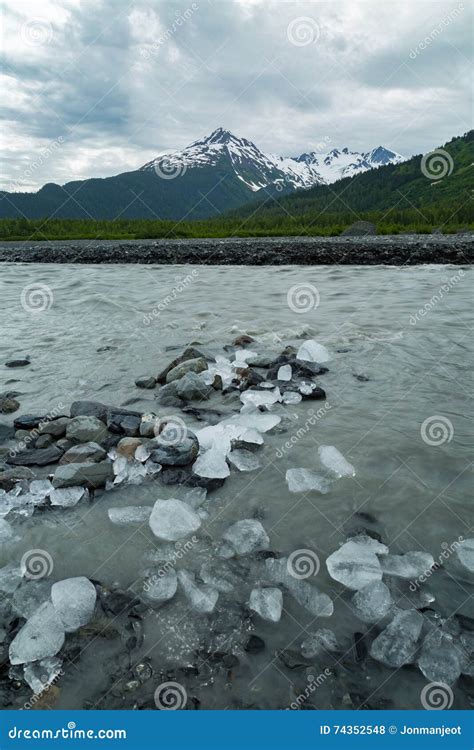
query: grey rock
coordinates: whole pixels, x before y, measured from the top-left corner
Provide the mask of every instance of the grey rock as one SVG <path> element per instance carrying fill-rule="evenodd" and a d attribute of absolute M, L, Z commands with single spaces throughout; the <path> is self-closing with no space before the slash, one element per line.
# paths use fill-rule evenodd
<path fill-rule="evenodd" d="M 66 429 L 66 438 L 75 442 L 83 443 L 91 441 L 99 442 L 107 437 L 107 431 L 102 421 L 93 416 L 78 416 L 71 419 Z"/>
<path fill-rule="evenodd" d="M 10 661 L 12 665 L 21 664 L 40 660 L 47 657 L 55 656 L 64 644 L 65 634 L 63 625 L 52 603 L 48 601 L 39 607 L 18 633 L 10 645 L 9 652 Z"/>
<path fill-rule="evenodd" d="M 106 456 L 106 452 L 97 442 L 88 442 L 72 446 L 69 450 L 67 450 L 59 461 L 60 465 L 72 463 L 85 463 L 102 461 Z"/>
<path fill-rule="evenodd" d="M 109 413 L 107 417 L 107 426 L 110 431 L 114 433 L 122 434 L 133 437 L 139 435 L 141 422 L 141 416 L 136 416 L 132 414 L 113 412 L 115 413 Z"/>
<path fill-rule="evenodd" d="M 49 446 L 54 442 L 52 436 L 47 434 L 42 434 L 36 439 L 35 443 L 35 447 L 36 449 L 45 448 Z"/>
<path fill-rule="evenodd" d="M 57 438 L 63 437 L 66 433 L 66 429 L 71 420 L 67 417 L 60 417 L 47 422 L 41 426 L 41 432 L 44 434 L 48 434 L 53 436 Z"/>
<path fill-rule="evenodd" d="M 168 373 L 174 368 L 183 362 L 187 360 L 194 359 L 203 358 L 204 356 L 199 350 L 193 347 L 188 347 L 182 354 L 176 358 L 163 369 L 157 376 L 156 381 L 163 384 L 166 380 Z"/>
<path fill-rule="evenodd" d="M 70 410 L 70 416 L 73 418 L 79 416 L 95 416 L 105 424 L 109 407 L 99 402 L 89 401 L 77 401 L 72 403 Z"/>
<path fill-rule="evenodd" d="M 25 466 L 35 465 L 42 466 L 58 462 L 63 455 L 63 451 L 55 445 L 46 448 L 42 448 L 26 450 L 11 456 L 7 457 L 7 463 L 12 465 Z"/>
<path fill-rule="evenodd" d="M 205 384 L 201 377 L 196 372 L 190 371 L 177 381 L 177 396 L 184 400 L 204 400 L 208 399 L 213 390 L 212 386 Z"/>
<path fill-rule="evenodd" d="M 12 489 L 18 481 L 25 480 L 34 480 L 36 476 L 33 471 L 23 466 L 19 466 L 13 469 L 8 469 L 2 472 L 0 470 L 0 489 L 4 490 L 8 492 Z"/>
<path fill-rule="evenodd" d="M 105 485 L 107 479 L 113 479 L 113 464 L 105 461 L 98 463 L 72 463 L 58 466 L 55 472 L 52 482 L 55 488 L 84 485 L 91 486 L 95 488 Z"/>
<path fill-rule="evenodd" d="M 191 372 L 198 373 L 207 369 L 208 365 L 207 361 L 202 357 L 198 357 L 198 358 L 186 360 L 170 370 L 166 377 L 166 383 L 181 379 L 186 373 Z"/>
<path fill-rule="evenodd" d="M 47 417 L 28 414 L 15 418 L 13 424 L 16 429 L 23 429 L 30 430 L 35 428 L 39 426 L 42 421 L 47 421 Z"/>
<path fill-rule="evenodd" d="M 8 414 L 13 413 L 20 408 L 20 403 L 14 398 L 5 397 L 0 399 L 0 413 L 4 414 Z"/>
<path fill-rule="evenodd" d="M 143 376 L 135 379 L 135 384 L 138 388 L 147 389 L 154 389 L 156 385 L 156 379 L 151 376 Z"/>
<path fill-rule="evenodd" d="M 176 427 L 171 424 L 170 427 L 166 427 L 154 442 L 158 445 L 155 449 L 151 451 L 150 457 L 152 461 L 167 466 L 179 466 L 186 465 L 194 461 L 198 454 L 199 450 L 199 444 L 196 435 L 188 429 L 182 438 L 176 435 Z M 178 443 L 174 444 L 176 438 L 180 439 Z M 148 447 L 151 449 L 153 444 Z"/>

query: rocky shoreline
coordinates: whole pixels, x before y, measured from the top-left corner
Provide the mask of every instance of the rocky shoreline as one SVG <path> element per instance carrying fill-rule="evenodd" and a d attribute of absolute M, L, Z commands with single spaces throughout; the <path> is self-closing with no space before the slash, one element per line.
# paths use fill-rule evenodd
<path fill-rule="evenodd" d="M 175 497 L 145 505 L 108 508 L 109 524 L 130 528 L 143 526 L 153 534 L 157 546 L 153 556 L 142 563 L 136 586 L 125 590 L 82 576 L 52 581 L 47 552 L 40 549 L 0 569 L 2 627 L 0 697 L 5 707 L 33 701 L 52 708 L 70 662 L 79 663 L 87 643 L 105 637 L 114 647 L 107 690 L 75 708 L 166 708 L 159 689 L 174 684 L 173 700 L 182 700 L 181 708 L 199 708 L 201 679 L 230 680 L 255 656 L 270 647 L 257 631 L 264 624 L 277 624 L 285 614 L 284 604 L 289 598 L 314 618 L 331 623 L 336 597 L 345 596 L 354 618 L 352 643 L 340 643 L 332 629 L 315 625 L 300 645 L 275 651 L 281 669 L 287 669 L 294 686 L 294 703 L 273 708 L 317 708 L 307 682 L 325 667 L 335 706 L 359 708 L 365 703 L 360 688 L 362 673 L 371 661 L 392 670 L 409 664 L 429 681 L 463 685 L 472 673 L 474 619 L 438 609 L 434 595 L 420 580 L 443 574 L 441 567 L 427 551 L 396 552 L 389 549 L 368 513 L 356 514 L 357 526 L 323 562 L 313 549 L 274 550 L 262 516 L 241 519 L 227 527 L 219 540 L 210 540 L 204 526 L 214 511 L 210 497 L 231 477 L 263 469 L 259 455 L 268 433 L 286 430 L 289 406 L 304 402 L 325 401 L 326 393 L 320 385 L 332 355 L 316 340 L 306 340 L 297 348 L 288 344 L 277 357 L 248 335 L 240 335 L 216 357 L 192 345 L 159 372 L 138 378 L 134 386 L 155 392 L 157 411 L 145 414 L 92 401 L 75 401 L 66 413 L 24 414 L 13 418 L 14 433 L 5 426 L 0 451 L 0 538 L 6 545 L 18 539 L 25 519 L 46 513 L 64 513 L 80 504 L 99 502 L 105 491 L 154 481 L 158 496 L 160 486 L 176 485 Z M 201 634 L 194 659 L 168 669 L 140 655 L 147 618 L 166 617 L 167 607 L 181 596 L 186 616 Z M 290 493 L 329 493 L 334 483 L 354 476 L 356 470 L 333 445 L 320 445 L 316 457 L 307 458 L 312 468 L 289 468 L 285 477 Z M 472 585 L 474 540 L 453 542 L 453 574 L 467 586 Z M 338 591 L 323 591 L 313 580 L 323 563 Z M 206 552 L 206 560 L 180 562 L 186 547 Z M 185 422 L 192 418 L 197 426 L 191 430 Z M 256 708 L 249 702 L 239 708 Z"/>
<path fill-rule="evenodd" d="M 192 264 L 215 265 L 412 265 L 432 263 L 466 265 L 474 262 L 474 245 L 472 233 L 451 235 L 434 234 L 430 235 L 358 236 L 331 237 L 243 238 L 212 239 L 107 241 L 84 240 L 66 241 L 0 243 L 0 262 L 104 264 Z"/>

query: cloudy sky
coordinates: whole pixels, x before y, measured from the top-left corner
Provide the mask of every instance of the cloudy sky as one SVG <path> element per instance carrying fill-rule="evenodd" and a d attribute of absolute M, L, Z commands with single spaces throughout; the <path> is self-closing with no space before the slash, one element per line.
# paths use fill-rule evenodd
<path fill-rule="evenodd" d="M 2 124 L 3 189 L 34 190 L 46 182 L 62 183 L 91 176 L 107 176 L 138 167 L 160 153 L 181 148 L 220 125 L 254 141 L 263 150 L 292 156 L 321 145 L 367 150 L 381 144 L 406 155 L 428 151 L 471 128 L 470 77 L 472 6 L 467 0 L 397 0 L 310 0 L 182 0 L 5 0 L 4 7 L 2 46 Z"/>

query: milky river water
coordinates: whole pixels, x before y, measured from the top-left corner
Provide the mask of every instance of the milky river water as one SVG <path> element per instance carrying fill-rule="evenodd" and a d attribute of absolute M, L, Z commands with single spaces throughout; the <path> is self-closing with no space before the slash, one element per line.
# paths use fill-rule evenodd
<path fill-rule="evenodd" d="M 322 564 L 313 581 L 336 602 L 332 618 L 316 618 L 287 596 L 279 624 L 247 617 L 245 608 L 252 577 L 259 575 L 254 563 L 244 564 L 241 583 L 233 594 L 222 595 L 221 625 L 189 611 L 180 595 L 160 610 L 145 613 L 137 626 L 142 634 L 131 651 L 125 633 L 100 634 L 78 645 L 65 660 L 55 708 L 153 707 L 153 689 L 168 678 L 186 686 L 189 708 L 287 708 L 305 688 L 311 675 L 323 675 L 308 697 L 309 708 L 418 708 L 425 678 L 414 665 L 397 671 L 356 653 L 353 634 L 369 630 L 350 611 L 351 593 L 329 577 L 324 561 L 353 531 L 370 527 L 396 555 L 415 549 L 430 552 L 436 560 L 455 539 L 473 537 L 471 430 L 472 346 L 469 329 L 472 308 L 472 271 L 467 267 L 434 266 L 400 267 L 299 267 L 101 266 L 6 264 L 0 265 L 1 309 L 0 368 L 3 392 L 16 390 L 21 407 L 16 415 L 1 415 L 2 424 L 11 424 L 17 414 L 67 413 L 71 401 L 86 399 L 145 412 L 176 413 L 157 404 L 154 390 L 138 390 L 133 383 L 140 375 L 155 375 L 191 342 L 215 356 L 243 331 L 256 338 L 258 350 L 278 355 L 287 344 L 299 345 L 304 338 L 313 337 L 330 351 L 329 371 L 317 379 L 328 395 L 325 401 L 308 401 L 285 407 L 286 415 L 277 429 L 265 435 L 260 469 L 249 473 L 232 472 L 223 487 L 209 494 L 198 540 L 175 565 L 196 572 L 204 560 L 212 558 L 223 531 L 235 520 L 258 517 L 270 536 L 270 549 L 283 555 L 297 549 L 313 549 Z M 181 497 L 183 488 L 162 486 L 158 480 L 95 495 L 95 499 L 72 508 L 42 511 L 17 523 L 20 540 L 1 546 L 0 564 L 20 560 L 26 549 L 47 549 L 54 562 L 51 581 L 82 574 L 105 586 L 134 587 L 159 545 L 148 527 L 112 526 L 106 513 L 110 506 L 152 505 L 157 498 Z M 356 477 L 339 479 L 327 494 L 290 492 L 284 477 L 288 468 L 318 468 L 318 445 L 335 445 L 355 468 Z M 449 573 L 449 562 L 424 586 L 436 598 L 433 607 L 438 615 L 474 618 L 472 587 Z M 333 629 L 342 648 L 336 660 L 322 656 L 309 667 L 295 658 L 306 635 L 320 627 Z M 152 678 L 138 688 L 124 672 L 143 658 L 154 669 Z M 455 708 L 468 708 L 470 700 L 464 677 L 454 688 Z M 254 655 L 241 648 L 252 632 L 264 640 L 266 648 Z M 237 664 L 195 656 L 203 650 L 236 654 Z M 32 358 L 29 367 L 7 370 L 2 363 L 27 354 Z M 238 409 L 238 401 L 213 401 L 212 408 Z M 40 289 L 40 312 L 31 298 L 31 284 Z M 232 621 L 233 605 L 241 607 L 245 615 Z M 190 417 L 185 419 L 191 430 L 203 426 Z M 47 476 L 48 466 L 37 473 Z"/>

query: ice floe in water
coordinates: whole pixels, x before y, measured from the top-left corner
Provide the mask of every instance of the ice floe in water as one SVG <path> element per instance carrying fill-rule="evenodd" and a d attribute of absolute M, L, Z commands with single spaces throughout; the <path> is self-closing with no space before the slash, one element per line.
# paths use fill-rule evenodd
<path fill-rule="evenodd" d="M 334 652 L 338 650 L 338 644 L 337 639 L 333 631 L 324 628 L 318 630 L 302 642 L 301 647 L 301 652 L 304 658 L 312 658 L 328 652 Z"/>
<path fill-rule="evenodd" d="M 265 588 L 256 588 L 251 591 L 249 601 L 250 608 L 256 612 L 263 619 L 272 622 L 278 622 L 281 617 L 283 602 L 283 596 L 281 590 L 275 587 L 269 587 Z"/>
<path fill-rule="evenodd" d="M 222 450 L 222 447 L 215 444 L 212 447 L 199 454 L 192 468 L 194 473 L 201 477 L 210 478 L 225 478 L 230 475 L 230 470 L 226 460 L 226 453 L 227 449 Z"/>
<path fill-rule="evenodd" d="M 39 660 L 56 655 L 63 646 L 65 639 L 65 632 L 63 624 L 55 608 L 51 602 L 46 602 L 40 606 L 16 635 L 9 648 L 9 656 L 11 664 L 22 664 Z"/>
<path fill-rule="evenodd" d="M 239 449 L 233 449 L 228 455 L 228 460 L 240 471 L 252 471 L 257 469 L 261 466 L 259 459 L 254 454 L 247 450 Z"/>
<path fill-rule="evenodd" d="M 229 527 L 223 536 L 224 541 L 227 542 L 238 555 L 244 555 L 255 551 L 268 549 L 270 541 L 268 536 L 262 525 L 258 520 L 250 519 L 244 519 L 235 523 Z"/>
<path fill-rule="evenodd" d="M 389 624 L 377 637 L 373 642 L 370 649 L 370 655 L 376 660 L 390 667 L 397 668 L 413 663 L 418 646 L 418 642 L 423 624 L 423 616 L 414 609 L 397 613 Z"/>
<path fill-rule="evenodd" d="M 292 369 L 291 365 L 283 365 L 278 369 L 277 376 L 277 380 L 284 381 L 291 381 L 292 375 Z"/>
<path fill-rule="evenodd" d="M 97 596 L 95 586 L 85 576 L 70 578 L 59 581 L 53 584 L 51 588 L 51 600 L 66 632 L 72 632 L 85 625 L 89 622 L 93 615 Z"/>
<path fill-rule="evenodd" d="M 334 610 L 333 602 L 328 595 L 319 591 L 316 586 L 312 585 L 308 581 L 297 578 L 292 574 L 293 566 L 289 564 L 289 560 L 286 556 L 278 559 L 269 558 L 265 561 L 266 573 L 269 580 L 273 583 L 283 585 L 298 603 L 305 608 L 315 616 L 328 617 L 332 615 Z"/>
<path fill-rule="evenodd" d="M 331 483 L 324 477 L 308 469 L 300 468 L 296 468 L 294 469 L 288 469 L 286 473 L 286 479 L 290 492 L 297 493 L 315 490 L 325 495 L 329 491 Z"/>
<path fill-rule="evenodd" d="M 157 538 L 167 541 L 176 541 L 185 537 L 199 529 L 201 525 L 201 519 L 194 509 L 184 502 L 176 499 L 160 500 L 156 501 L 149 519 L 149 524 L 152 531 Z"/>
<path fill-rule="evenodd" d="M 424 676 L 429 680 L 435 682 L 442 682 L 450 685 L 454 683 L 460 675 L 462 670 L 461 659 L 461 650 L 446 635 L 439 631 L 432 631 L 426 635 L 421 648 L 417 663 Z"/>
<path fill-rule="evenodd" d="M 360 589 L 356 592 L 352 599 L 352 603 L 354 611 L 357 617 L 364 622 L 369 623 L 374 623 L 386 617 L 393 605 L 392 597 L 388 588 L 382 581 L 375 581 Z"/>
<path fill-rule="evenodd" d="M 282 400 L 284 404 L 289 405 L 294 405 L 300 403 L 302 400 L 302 394 L 292 391 L 287 391 L 283 393 Z"/>
<path fill-rule="evenodd" d="M 33 480 L 29 486 L 29 493 L 34 496 L 38 498 L 38 502 L 43 501 L 51 492 L 53 488 L 52 483 L 48 480 Z"/>
<path fill-rule="evenodd" d="M 300 345 L 296 356 L 298 360 L 321 363 L 326 362 L 330 360 L 330 356 L 329 352 L 325 347 L 314 340 L 309 340 Z"/>
<path fill-rule="evenodd" d="M 178 579 L 186 597 L 194 610 L 199 613 L 204 614 L 208 614 L 213 611 L 217 602 L 219 594 L 218 590 L 206 584 L 202 585 L 196 584 L 194 574 L 182 569 L 178 574 Z"/>
<path fill-rule="evenodd" d="M 353 465 L 348 462 L 335 446 L 323 445 L 319 447 L 318 451 L 320 459 L 324 466 L 335 474 L 339 478 L 346 476 L 355 476 L 355 469 Z"/>
<path fill-rule="evenodd" d="M 384 573 L 386 575 L 408 579 L 413 579 L 428 573 L 434 564 L 434 558 L 428 553 L 420 551 L 413 551 L 400 555 L 395 555 L 389 554 L 383 557 L 380 562 Z"/>
<path fill-rule="evenodd" d="M 273 391 L 265 390 L 256 390 L 250 389 L 242 393 L 240 397 L 241 402 L 245 405 L 252 405 L 256 407 L 263 405 L 270 405 L 281 401 L 282 398 L 280 390 L 277 386 Z"/>
<path fill-rule="evenodd" d="M 357 590 L 382 579 L 383 571 L 377 555 L 387 555 L 388 547 L 365 535 L 360 535 L 349 540 L 327 558 L 326 565 L 330 576 L 350 589 Z"/>
<path fill-rule="evenodd" d="M 52 506 L 67 507 L 73 507 L 81 500 L 89 498 L 89 491 L 83 487 L 70 487 L 64 488 L 53 489 L 50 494 L 50 501 Z"/>
<path fill-rule="evenodd" d="M 194 509 L 196 510 L 205 502 L 207 495 L 207 489 L 199 487 L 195 487 L 187 491 L 182 499 Z"/>
<path fill-rule="evenodd" d="M 151 514 L 152 508 L 148 506 L 125 506 L 123 507 L 113 507 L 108 509 L 108 517 L 111 522 L 118 525 L 127 525 L 132 524 L 139 525 L 147 522 Z"/>

